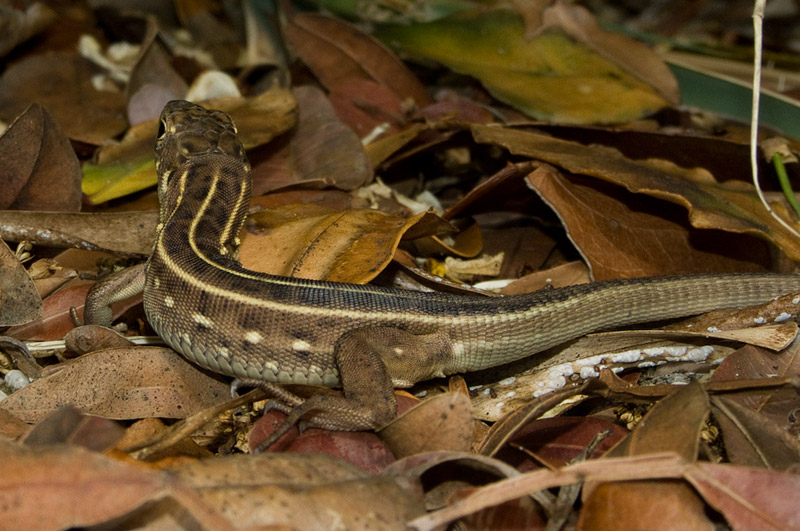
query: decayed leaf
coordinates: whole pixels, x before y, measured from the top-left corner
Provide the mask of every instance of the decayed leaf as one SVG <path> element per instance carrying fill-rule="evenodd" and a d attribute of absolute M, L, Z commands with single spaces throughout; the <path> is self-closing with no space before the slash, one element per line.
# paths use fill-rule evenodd
<path fill-rule="evenodd" d="M 387 215 L 375 210 L 351 210 L 342 212 L 312 205 L 290 205 L 283 208 L 256 213 L 249 218 L 247 224 L 247 234 L 243 241 L 239 257 L 244 266 L 253 270 L 294 277 L 357 283 L 363 283 L 373 278 L 389 263 L 403 233 L 425 215 L 423 213 L 406 219 Z"/>
<path fill-rule="evenodd" d="M 149 417 L 182 418 L 198 410 L 226 400 L 229 395 L 228 385 L 206 375 L 169 348 L 139 347 L 106 350 L 88 354 L 62 364 L 57 372 L 34 382 L 6 398 L 0 406 L 26 422 L 38 422 L 60 406 L 70 403 L 84 413 L 117 419 L 135 419 Z"/>
<path fill-rule="evenodd" d="M 89 203 L 98 204 L 153 186 L 157 181 L 153 160 L 153 153 L 158 121 L 154 120 L 133 126 L 119 144 L 109 146 L 98 151 L 96 164 L 84 164 L 82 187 Z M 239 132 L 240 139 L 247 149 L 263 144 L 292 127 L 296 122 L 294 97 L 285 89 L 275 88 L 251 98 L 225 98 L 202 103 L 208 107 L 222 110 L 231 114 Z"/>
<path fill-rule="evenodd" d="M 5 70 L 0 78 L 0 120 L 9 121 L 21 113 L 33 103 L 38 103 L 51 114 L 69 138 L 97 145 L 118 134 L 125 128 L 122 93 L 95 90 L 91 83 L 92 77 L 97 71 L 96 67 L 87 60 L 72 53 L 55 52 L 31 56 L 14 63 Z"/>
<path fill-rule="evenodd" d="M 501 8 L 460 12 L 445 19 L 423 24 L 384 25 L 375 32 L 381 40 L 412 56 L 437 61 L 457 72 L 474 76 L 497 98 L 536 118 L 565 123 L 619 122 L 637 118 L 667 105 L 666 101 L 651 87 L 612 62 L 576 43 L 560 31 L 548 31 L 531 40 L 525 40 L 523 19 L 513 10 Z"/>
<path fill-rule="evenodd" d="M 497 127 L 475 125 L 472 134 L 478 142 L 494 143 L 506 147 L 510 152 L 527 156 L 556 165 L 573 173 L 592 176 L 624 186 L 631 192 L 648 194 L 683 206 L 689 210 L 689 219 L 693 226 L 754 235 L 770 240 L 792 259 L 800 259 L 800 243 L 795 236 L 764 210 L 751 186 L 745 183 L 718 183 L 705 172 L 680 168 L 667 161 L 633 160 L 624 157 L 616 150 L 600 146 L 586 146 L 540 134 Z"/>
<path fill-rule="evenodd" d="M 42 315 L 42 301 L 32 280 L 25 269 L 15 255 L 4 242 L 0 241 L 0 326 L 7 326 L 26 323 L 38 318 Z"/>
<path fill-rule="evenodd" d="M 8 241 L 23 241 L 55 247 L 70 247 L 91 250 L 102 250 L 143 255 L 147 255 L 151 252 L 158 218 L 158 211 L 71 213 L 32 212 L 26 211 L 0 211 L 0 237 Z"/>
<path fill-rule="evenodd" d="M 33 104 L 13 122 L 0 139 L 0 157 L 3 161 L 3 188 L 0 192 L 0 208 L 19 210 L 79 211 L 81 203 L 80 178 L 80 165 L 73 149 L 59 126 L 47 111 L 38 104 Z"/>

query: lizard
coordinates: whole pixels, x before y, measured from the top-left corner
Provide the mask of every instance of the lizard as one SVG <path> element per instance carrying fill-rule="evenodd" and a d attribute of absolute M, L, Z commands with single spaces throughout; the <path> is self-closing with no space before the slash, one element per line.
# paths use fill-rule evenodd
<path fill-rule="evenodd" d="M 238 263 L 239 234 L 248 213 L 251 191 L 251 168 L 231 117 L 225 113 L 180 100 L 168 102 L 161 114 L 155 151 L 160 212 L 152 254 L 145 263 L 95 283 L 86 298 L 85 322 L 111 325 L 110 304 L 143 291 L 144 311 L 152 328 L 173 349 L 203 368 L 247 382 L 260 382 L 277 397 L 276 407 L 290 416 L 286 422 L 337 430 L 378 429 L 397 415 L 394 390 L 425 380 L 502 365 L 537 353 L 592 332 L 610 328 L 756 304 L 800 289 L 800 276 L 764 273 L 687 275 L 603 281 L 518 295 L 492 298 L 293 278 L 251 271 Z M 291 383 L 343 388 L 344 396 L 315 395 L 304 400 L 278 385 Z"/>

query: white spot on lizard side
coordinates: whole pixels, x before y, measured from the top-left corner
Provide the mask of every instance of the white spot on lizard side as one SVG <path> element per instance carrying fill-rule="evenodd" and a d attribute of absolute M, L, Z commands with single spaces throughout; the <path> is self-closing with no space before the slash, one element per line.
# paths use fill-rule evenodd
<path fill-rule="evenodd" d="M 207 328 L 213 328 L 213 321 L 207 317 L 199 313 L 193 313 L 192 318 L 195 322 Z"/>
<path fill-rule="evenodd" d="M 253 330 L 249 330 L 251 331 L 246 332 L 244 336 L 244 340 L 250 343 L 254 344 L 258 344 L 263 338 L 260 332 Z"/>
<path fill-rule="evenodd" d="M 291 346 L 292 350 L 296 351 L 300 351 L 302 352 L 310 350 L 311 346 L 309 343 L 303 340 L 295 340 L 292 344 Z"/>

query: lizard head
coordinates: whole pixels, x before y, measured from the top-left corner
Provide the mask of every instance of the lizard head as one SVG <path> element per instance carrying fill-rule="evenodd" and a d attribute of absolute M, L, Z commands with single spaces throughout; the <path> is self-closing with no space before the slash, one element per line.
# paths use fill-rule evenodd
<path fill-rule="evenodd" d="M 156 169 L 159 177 L 159 196 L 162 200 L 173 176 L 190 160 L 196 161 L 207 155 L 228 155 L 239 160 L 245 159 L 245 151 L 237 136 L 237 130 L 231 118 L 227 113 L 216 110 L 208 110 L 198 105 L 182 100 L 174 100 L 167 103 L 161 114 L 155 150 Z"/>

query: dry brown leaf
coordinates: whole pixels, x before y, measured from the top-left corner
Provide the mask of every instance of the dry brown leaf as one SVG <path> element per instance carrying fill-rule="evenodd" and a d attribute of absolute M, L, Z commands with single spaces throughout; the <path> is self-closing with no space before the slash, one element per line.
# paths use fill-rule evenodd
<path fill-rule="evenodd" d="M 7 411 L 0 408 L 0 440 L 9 441 L 17 440 L 30 430 L 30 426 Z"/>
<path fill-rule="evenodd" d="M 5 70 L 0 78 L 0 118 L 8 122 L 35 102 L 47 109 L 69 138 L 91 144 L 98 145 L 122 132 L 126 126 L 123 108 L 123 98 L 121 93 L 96 90 L 92 85 L 92 77 L 100 70 L 87 60 L 72 53 L 52 52 L 28 57 L 12 64 Z"/>
<path fill-rule="evenodd" d="M 627 481 L 643 479 L 680 478 L 686 466 L 684 462 L 672 454 L 662 454 L 649 456 L 618 459 L 586 461 L 555 470 L 543 469 L 498 481 L 477 489 L 471 494 L 444 508 L 429 513 L 409 522 L 409 526 L 419 531 L 432 530 L 456 519 L 483 509 L 545 489 L 585 481 Z"/>
<path fill-rule="evenodd" d="M 148 31 L 141 44 L 141 49 L 126 86 L 127 111 L 129 124 L 134 125 L 158 118 L 165 104 L 172 100 L 184 98 L 188 89 L 188 85 L 184 80 L 172 67 L 169 56 L 165 50 L 160 38 L 156 25 L 151 22 L 148 26 Z"/>
<path fill-rule="evenodd" d="M 293 92 L 298 104 L 298 122 L 290 138 L 283 139 L 281 143 L 270 147 L 271 156 L 265 162 L 253 157 L 253 195 L 260 195 L 279 188 L 300 184 L 312 187 L 334 186 L 343 190 L 352 190 L 370 181 L 373 177 L 371 164 L 356 133 L 340 121 L 323 92 L 311 86 L 294 88 Z"/>
<path fill-rule="evenodd" d="M 42 316 L 43 311 L 43 304 L 34 284 L 28 273 L 15 255 L 4 242 L 0 241 L 0 326 L 7 326 L 30 322 Z"/>
<path fill-rule="evenodd" d="M 656 531 L 662 530 L 711 531 L 716 528 L 705 514 L 705 506 L 702 500 L 689 486 L 682 482 L 661 480 L 612 483 L 605 483 L 597 487 L 583 504 L 577 524 L 578 529 L 589 531 L 619 529 L 644 529 Z"/>
<path fill-rule="evenodd" d="M 0 192 L 0 208 L 16 210 L 34 210 L 78 212 L 81 205 L 81 171 L 79 162 L 67 138 L 51 115 L 38 104 L 33 104 L 12 123 L 0 139 L 0 157 L 4 162 L 3 188 Z"/>
<path fill-rule="evenodd" d="M 74 327 L 70 314 L 70 310 L 73 306 L 78 309 L 81 317 L 86 295 L 90 286 L 90 282 L 76 279 L 57 292 L 52 294 L 44 300 L 43 309 L 37 319 L 12 327 L 7 331 L 7 335 L 15 338 L 27 340 L 55 340 L 63 338 L 66 333 Z"/>
<path fill-rule="evenodd" d="M 637 482 L 589 484 L 584 492 L 584 502 L 588 510 L 581 513 L 581 523 L 589 529 L 604 529 L 613 521 L 618 521 L 622 527 L 645 527 L 664 530 L 675 524 L 682 529 L 713 529 L 696 494 L 686 485 L 681 482 Z M 639 423 L 631 434 L 606 454 L 607 458 L 673 452 L 688 462 L 696 460 L 701 433 L 710 412 L 709 398 L 700 384 L 693 383 L 680 389 L 657 402 Z M 653 521 L 652 515 L 665 513 L 672 515 L 668 521 Z M 647 509 L 641 509 L 643 503 Z"/>
<path fill-rule="evenodd" d="M 711 377 L 711 383 L 735 382 L 741 380 L 778 378 L 797 378 L 800 374 L 800 346 L 796 343 L 783 352 L 777 354 L 750 347 L 741 348 L 726 358 Z M 736 393 L 728 398 L 750 409 L 764 414 L 784 430 L 796 437 L 800 432 L 800 426 L 797 421 L 798 396 L 796 389 L 770 389 Z"/>
<path fill-rule="evenodd" d="M 121 348 L 132 347 L 135 345 L 121 334 L 115 330 L 103 326 L 93 325 L 86 325 L 76 327 L 69 331 L 64 337 L 64 341 L 67 351 L 67 355 L 81 355 L 90 352 L 114 348 Z"/>
<path fill-rule="evenodd" d="M 0 17 L 4 22 L 4 30 L 0 40 L 0 57 L 3 57 L 15 47 L 39 33 L 53 23 L 57 18 L 57 14 L 48 6 L 39 2 L 32 2 L 24 11 L 17 9 L 10 3 L 0 6 Z"/>
<path fill-rule="evenodd" d="M 590 459 L 599 458 L 620 440 L 628 435 L 628 430 L 609 419 L 590 416 L 563 416 L 539 418 L 524 425 L 495 456 L 497 458 L 524 472 L 544 466 L 552 468 L 568 465 L 576 460 L 585 458 Z M 589 445 L 593 445 L 593 450 L 588 456 L 584 455 Z M 599 434 L 604 434 L 601 442 L 594 441 Z M 525 452 L 520 452 L 519 448 L 524 448 Z"/>
<path fill-rule="evenodd" d="M 469 398 L 462 393 L 449 392 L 441 394 L 423 401 L 380 430 L 381 439 L 387 443 L 396 457 L 400 458 L 426 452 L 442 451 L 467 452 L 471 447 L 474 429 Z"/>
<path fill-rule="evenodd" d="M 57 410 L 40 422 L 30 431 L 26 435 L 23 442 L 28 446 L 41 446 L 64 443 L 89 449 L 94 451 L 101 452 L 111 449 L 122 437 L 125 430 L 119 423 L 96 416 L 84 415 L 72 406 L 65 406 Z"/>
<path fill-rule="evenodd" d="M 343 462 L 323 455 L 307 454 L 268 454 L 258 455 L 239 455 L 192 462 L 171 468 L 169 472 L 181 482 L 193 488 L 208 506 L 219 512 L 239 527 L 285 525 L 297 529 L 313 529 L 328 528 L 333 522 L 345 529 L 361 529 L 365 528 L 392 529 L 404 528 L 407 521 L 424 513 L 424 508 L 412 489 L 402 489 L 393 478 L 386 476 L 370 476 Z"/>
<path fill-rule="evenodd" d="M 392 90 L 400 100 L 411 98 L 420 108 L 432 102 L 425 88 L 398 58 L 376 39 L 359 31 L 354 27 L 342 21 L 327 16 L 306 13 L 293 15 L 283 27 L 287 37 L 300 57 L 329 90 L 333 90 L 354 79 L 373 81 Z"/>
<path fill-rule="evenodd" d="M 666 160 L 632 160 L 623 156 L 616 150 L 600 146 L 586 146 L 541 134 L 498 127 L 476 125 L 471 128 L 476 141 L 501 145 L 513 153 L 527 156 L 559 166 L 573 173 L 591 176 L 624 186 L 631 192 L 648 194 L 684 206 L 689 212 L 689 219 L 693 226 L 754 235 L 771 241 L 792 259 L 800 260 L 800 243 L 794 235 L 764 210 L 751 186 L 740 182 L 718 183 L 706 172 L 680 168 Z"/>
<path fill-rule="evenodd" d="M 723 396 L 716 396 L 711 398 L 714 408 L 714 416 L 721 428 L 728 460 L 733 464 L 781 470 L 786 470 L 800 462 L 800 444 L 796 438 L 781 426 L 765 415 L 755 411 L 730 398 Z"/>
<path fill-rule="evenodd" d="M 540 196 L 559 216 L 571 240 L 581 253 L 592 271 L 594 280 L 641 277 L 699 272 L 728 272 L 757 271 L 764 267 L 755 262 L 759 257 L 757 250 L 749 249 L 747 255 L 739 257 L 722 254 L 734 246 L 723 247 L 718 233 L 713 240 L 700 238 L 681 223 L 664 216 L 671 209 L 655 200 L 627 193 L 623 189 L 602 183 L 566 179 L 554 168 L 544 165 L 528 176 L 528 181 Z M 767 255 L 764 251 L 762 260 L 767 261 Z"/>
<path fill-rule="evenodd" d="M 158 216 L 158 211 L 117 212 L 113 213 L 94 212 L 90 213 L 61 213 L 18 211 L 0 211 L 0 237 L 9 241 L 28 241 L 32 243 L 55 247 L 71 247 L 90 250 L 106 250 L 115 252 L 147 255 L 151 253 Z"/>
<path fill-rule="evenodd" d="M 505 295 L 528 293 L 551 286 L 556 288 L 579 284 L 587 283 L 591 281 L 588 268 L 583 261 L 573 261 L 555 267 L 550 269 L 539 271 L 519 278 L 499 291 Z"/>
<path fill-rule="evenodd" d="M 373 278 L 388 264 L 403 234 L 425 214 L 404 219 L 384 214 L 378 211 L 365 209 L 340 212 L 313 205 L 290 205 L 284 208 L 256 213 L 248 218 L 247 231 L 240 252 L 240 262 L 249 269 L 287 276 L 355 283 L 364 283 Z"/>
<path fill-rule="evenodd" d="M 134 347 L 95 352 L 61 364 L 56 372 L 33 382 L 5 399 L 0 406 L 26 422 L 38 422 L 62 405 L 71 404 L 84 413 L 117 419 L 134 419 L 150 417 L 182 418 L 196 411 L 226 400 L 229 394 L 228 386 L 200 371 L 171 349 L 155 347 Z"/>
<path fill-rule="evenodd" d="M 59 445 L 47 446 L 33 449 L 0 441 L 0 458 L 3 462 L 4 481 L 0 485 L 0 517 L 6 522 L 12 522 L 21 529 L 53 530 L 89 526 L 120 519 L 132 513 L 142 517 L 143 521 L 160 518 L 159 509 L 166 509 L 176 517 L 176 521 L 191 527 L 221 530 L 232 530 L 234 526 L 209 509 L 193 492 L 171 481 L 164 473 L 110 459 L 99 454 L 79 448 Z M 165 507 L 146 503 L 167 498 L 177 503 L 178 507 Z"/>
<path fill-rule="evenodd" d="M 697 463 L 687 468 L 686 478 L 711 506 L 723 515 L 732 529 L 800 529 L 800 513 L 797 509 L 800 498 L 800 476 L 794 474 L 735 466 L 706 463 Z"/>
<path fill-rule="evenodd" d="M 674 452 L 688 462 L 696 459 L 700 440 L 700 433 L 704 427 L 710 411 L 709 397 L 701 385 L 694 383 L 681 388 L 657 402 L 640 422 L 626 440 L 609 452 L 608 457 L 615 457 L 652 454 L 663 452 Z"/>

